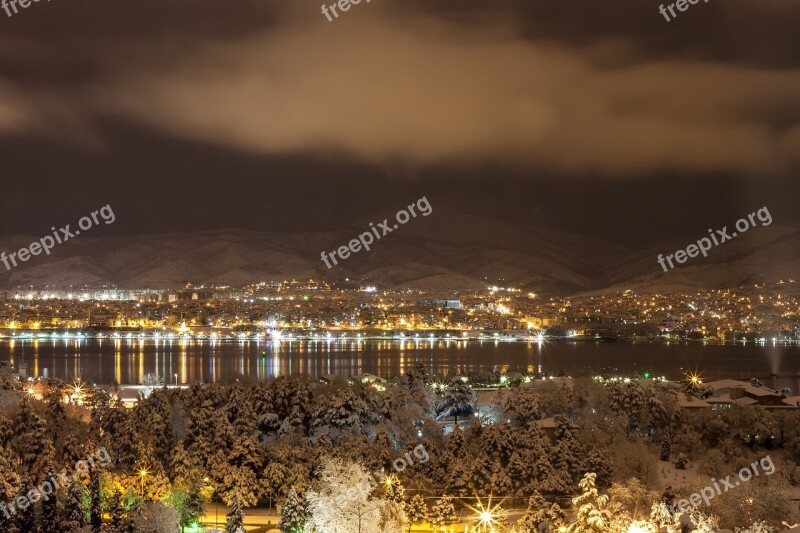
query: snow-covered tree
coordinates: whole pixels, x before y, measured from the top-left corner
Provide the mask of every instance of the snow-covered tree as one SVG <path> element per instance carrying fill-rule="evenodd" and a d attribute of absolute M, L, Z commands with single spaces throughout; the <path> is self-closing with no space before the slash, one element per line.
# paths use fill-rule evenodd
<path fill-rule="evenodd" d="M 65 409 L 61 402 L 62 394 L 56 390 L 53 390 L 49 397 L 46 412 L 46 417 L 51 437 L 55 441 L 62 433 L 68 417 Z"/>
<path fill-rule="evenodd" d="M 381 512 L 387 502 L 372 496 L 373 486 L 370 482 L 368 473 L 364 467 L 356 463 L 346 463 L 338 459 L 324 458 L 319 471 L 319 480 L 316 488 L 307 491 L 305 499 L 308 515 L 307 528 L 318 533 L 368 533 L 380 530 Z"/>
<path fill-rule="evenodd" d="M 407 519 L 403 510 L 397 502 L 391 501 L 386 501 L 384 505 L 381 507 L 380 516 L 378 523 L 378 533 L 403 533 L 403 529 Z"/>
<path fill-rule="evenodd" d="M 448 384 L 436 407 L 437 419 L 442 420 L 453 415 L 457 426 L 458 416 L 467 416 L 474 413 L 477 402 L 477 396 L 473 390 L 460 376 L 455 376 Z"/>
<path fill-rule="evenodd" d="M 717 518 L 713 516 L 708 516 L 699 511 L 695 508 L 690 511 L 689 516 L 691 521 L 694 526 L 693 533 L 714 533 L 718 531 L 719 527 Z"/>
<path fill-rule="evenodd" d="M 21 480 L 14 467 L 15 455 L 13 451 L 5 447 L 0 447 L 0 501 L 4 502 L 12 500 L 16 495 Z"/>
<path fill-rule="evenodd" d="M 157 459 L 152 448 L 149 443 L 142 441 L 138 443 L 136 453 L 137 459 L 134 466 L 134 472 L 131 476 L 139 476 L 141 472 L 145 472 L 143 488 L 145 492 L 143 495 L 144 499 L 153 501 L 157 500 L 161 500 L 167 497 L 171 490 L 171 486 L 170 481 L 165 472 L 161 461 Z"/>
<path fill-rule="evenodd" d="M 519 519 L 520 533 L 540 533 L 542 524 L 546 524 L 550 531 L 555 531 L 565 518 L 565 514 L 561 508 L 557 503 L 550 503 L 538 492 L 534 491 L 528 502 L 528 507 L 523 517 Z"/>
<path fill-rule="evenodd" d="M 33 504 L 24 509 L 19 509 L 15 517 L 16 526 L 20 533 L 32 533 L 35 531 L 36 517 L 35 508 Z M 24 478 L 20 488 L 19 496 L 25 498 L 27 494 L 33 487 L 33 484 L 27 474 Z M 6 519 L 0 515 L 0 520 L 4 520 Z"/>
<path fill-rule="evenodd" d="M 259 485 L 256 473 L 251 468 L 244 466 L 237 466 L 229 464 L 226 460 L 214 462 L 214 470 L 220 479 L 216 484 L 218 492 L 227 505 L 232 505 L 234 499 L 242 506 L 249 507 L 255 505 L 258 500 L 257 490 Z"/>
<path fill-rule="evenodd" d="M 420 524 L 426 522 L 428 519 L 428 509 L 424 499 L 420 494 L 415 494 L 406 505 L 404 509 L 405 514 L 408 521 L 408 529 L 409 533 L 413 524 Z"/>
<path fill-rule="evenodd" d="M 661 442 L 660 451 L 660 455 L 659 457 L 661 461 L 669 461 L 671 453 L 672 441 L 672 434 L 668 429 L 664 434 Z"/>
<path fill-rule="evenodd" d="M 572 499 L 572 504 L 576 511 L 575 522 L 570 525 L 568 530 L 573 533 L 605 532 L 611 531 L 614 518 L 608 506 L 609 497 L 605 495 L 600 495 L 595 485 L 596 474 L 588 472 L 578 484 L 582 494 Z"/>
<path fill-rule="evenodd" d="M 238 498 L 234 496 L 231 502 L 230 507 L 226 516 L 226 522 L 225 533 L 245 533 L 246 531 L 244 527 L 244 514 L 238 502 Z"/>
<path fill-rule="evenodd" d="M 660 531 L 662 528 L 671 529 L 680 529 L 678 525 L 678 516 L 674 515 L 667 506 L 663 501 L 652 503 L 649 522 Z"/>
<path fill-rule="evenodd" d="M 163 386 L 164 384 L 163 379 L 156 374 L 148 373 L 142 379 L 142 384 L 144 387 L 144 391 L 143 393 L 145 397 L 149 397 L 155 389 Z"/>
<path fill-rule="evenodd" d="M 189 453 L 184 446 L 183 442 L 178 442 L 170 454 L 169 471 L 171 480 L 176 487 L 187 488 L 191 485 L 194 479 L 202 477 L 196 468 Z"/>
<path fill-rule="evenodd" d="M 74 531 L 86 526 L 86 518 L 87 513 L 84 501 L 85 500 L 86 490 L 81 481 L 76 479 L 71 485 L 68 494 L 68 496 L 59 519 L 59 531 Z"/>
<path fill-rule="evenodd" d="M 160 501 L 154 501 L 150 502 L 144 502 L 132 511 L 133 531 L 147 533 L 174 533 L 179 530 L 179 515 L 176 510 Z"/>
<path fill-rule="evenodd" d="M 281 516 L 278 527 L 282 533 L 301 533 L 304 527 L 306 514 L 304 505 L 294 488 L 290 487 L 286 500 L 280 507 L 280 512 Z"/>
<path fill-rule="evenodd" d="M 773 533 L 777 530 L 762 520 L 754 523 L 750 526 L 746 528 L 736 528 L 735 533 Z"/>
<path fill-rule="evenodd" d="M 102 526 L 102 514 L 101 487 L 100 472 L 95 468 L 90 469 L 90 518 L 89 520 L 91 527 L 93 533 L 99 533 Z"/>
<path fill-rule="evenodd" d="M 182 529 L 200 521 L 205 512 L 205 500 L 202 494 L 202 486 L 198 478 L 194 478 L 186 493 L 180 507 L 180 524 Z"/>
<path fill-rule="evenodd" d="M 324 432 L 333 432 L 334 438 L 338 438 L 339 433 L 359 432 L 369 415 L 370 409 L 368 403 L 361 397 L 348 387 L 334 390 L 319 397 L 312 412 L 311 423 L 312 434 L 317 435 Z"/>
<path fill-rule="evenodd" d="M 112 533 L 126 533 L 133 529 L 132 519 L 129 515 L 123 501 L 123 496 L 119 489 L 115 489 L 112 493 L 108 501 L 108 508 L 109 520 L 107 526 Z"/>
<path fill-rule="evenodd" d="M 608 491 L 609 501 L 616 504 L 632 518 L 638 520 L 644 519 L 648 517 L 652 509 L 652 503 L 658 499 L 658 492 L 650 491 L 638 478 L 631 478 L 623 483 L 614 483 Z"/>
<path fill-rule="evenodd" d="M 389 501 L 393 501 L 397 503 L 402 507 L 405 501 L 405 489 L 397 476 L 387 476 L 384 480 L 384 487 L 385 499 Z"/>
<path fill-rule="evenodd" d="M 32 399 L 27 395 L 19 403 L 19 410 L 14 421 L 14 435 L 12 441 L 21 461 L 23 471 L 27 472 L 34 483 L 42 480 L 47 463 L 52 460 L 53 446 L 46 420 L 37 413 L 34 407 Z"/>
<path fill-rule="evenodd" d="M 518 386 L 505 401 L 505 412 L 517 423 L 524 424 L 530 421 L 541 419 L 543 416 L 540 405 L 539 396 L 531 386 Z"/>
<path fill-rule="evenodd" d="M 675 462 L 675 467 L 678 469 L 686 469 L 686 468 L 688 464 L 688 458 L 685 453 L 681 452 L 678 456 Z"/>
<path fill-rule="evenodd" d="M 431 510 L 429 518 L 431 525 L 435 528 L 443 528 L 456 519 L 455 507 L 454 507 L 451 496 L 446 495 L 437 500 Z"/>

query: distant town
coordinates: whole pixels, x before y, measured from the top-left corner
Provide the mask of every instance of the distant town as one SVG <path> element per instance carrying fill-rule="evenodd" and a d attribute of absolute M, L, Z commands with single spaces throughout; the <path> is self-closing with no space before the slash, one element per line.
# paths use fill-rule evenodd
<path fill-rule="evenodd" d="M 95 337 L 241 338 L 266 337 L 286 339 L 303 338 L 436 337 L 468 340 L 537 341 L 548 339 L 592 340 L 645 339 L 792 343 L 800 340 L 800 299 L 794 279 L 727 289 L 661 294 L 645 294 L 630 290 L 565 297 L 543 297 L 519 288 L 487 286 L 485 290 L 439 291 L 385 289 L 349 280 L 336 284 L 311 279 L 265 282 L 241 287 L 188 285 L 178 290 L 99 288 L 35 289 L 0 292 L 0 337 L 80 336 Z"/>

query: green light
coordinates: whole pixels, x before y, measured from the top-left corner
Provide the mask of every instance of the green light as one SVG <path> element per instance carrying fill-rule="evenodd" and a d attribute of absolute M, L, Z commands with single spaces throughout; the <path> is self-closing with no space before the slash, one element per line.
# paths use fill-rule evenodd
<path fill-rule="evenodd" d="M 649 372 L 644 372 L 643 375 L 644 378 L 649 379 L 651 375 Z"/>

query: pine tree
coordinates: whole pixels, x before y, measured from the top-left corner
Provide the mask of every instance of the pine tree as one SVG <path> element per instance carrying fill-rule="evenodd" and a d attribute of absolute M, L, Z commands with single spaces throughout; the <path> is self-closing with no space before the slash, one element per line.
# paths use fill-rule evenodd
<path fill-rule="evenodd" d="M 437 419 L 440 420 L 450 416 L 454 416 L 454 421 L 457 428 L 458 416 L 461 415 L 466 416 L 474 413 L 477 400 L 477 396 L 473 390 L 460 376 L 456 376 L 449 382 L 447 387 L 437 406 Z"/>
<path fill-rule="evenodd" d="M 245 533 L 244 524 L 244 515 L 239 505 L 238 498 L 234 496 L 227 514 L 225 533 Z"/>
<path fill-rule="evenodd" d="M 442 528 L 456 519 L 455 509 L 450 496 L 445 495 L 435 503 L 431 511 L 429 519 L 431 524 L 435 528 L 441 527 Z"/>
<path fill-rule="evenodd" d="M 59 517 L 59 531 L 73 531 L 86 526 L 86 510 L 84 504 L 85 487 L 83 486 L 82 482 L 76 479 L 71 485 L 66 502 Z"/>
<path fill-rule="evenodd" d="M 426 522 L 428 518 L 428 509 L 424 499 L 421 495 L 417 494 L 416 493 L 406 505 L 404 509 L 408 522 L 409 533 L 413 524 L 420 524 Z"/>
<path fill-rule="evenodd" d="M 20 533 L 31 533 L 35 531 L 36 518 L 35 507 L 32 503 L 25 509 L 19 509 L 15 517 L 15 523 Z M 29 491 L 33 490 L 33 485 L 29 477 L 26 475 L 22 482 L 18 496 L 25 498 Z M 4 518 L 0 516 L 0 520 L 4 520 Z"/>
<path fill-rule="evenodd" d="M 181 510 L 180 524 L 182 529 L 200 521 L 205 512 L 205 501 L 201 493 L 202 487 L 199 478 L 195 478 L 188 491 Z"/>
<path fill-rule="evenodd" d="M 145 494 L 143 495 L 144 499 L 154 501 L 166 498 L 170 492 L 171 488 L 169 480 L 164 470 L 162 463 L 155 457 L 151 446 L 142 440 L 137 447 L 137 460 L 134 468 L 135 472 L 146 472 L 144 486 Z"/>
<path fill-rule="evenodd" d="M 233 427 L 228 421 L 224 411 L 218 410 L 214 416 L 221 421 L 216 427 L 211 448 L 215 451 L 222 451 L 227 454 L 231 451 L 236 435 Z"/>
<path fill-rule="evenodd" d="M 224 408 L 228 418 L 238 435 L 252 435 L 256 429 L 257 423 L 257 419 L 250 390 L 246 390 L 238 381 L 230 389 L 228 401 Z"/>
<path fill-rule="evenodd" d="M 13 499 L 17 492 L 21 480 L 13 465 L 15 455 L 13 451 L 4 447 L 0 447 L 0 502 L 9 501 Z"/>
<path fill-rule="evenodd" d="M 444 482 L 447 492 L 459 496 L 467 496 L 470 491 L 471 461 L 467 459 L 455 459 L 447 451 L 442 457 L 442 462 L 446 469 L 443 476 Z"/>
<path fill-rule="evenodd" d="M 169 463 L 169 455 L 174 445 L 174 436 L 172 424 L 172 418 L 166 390 L 162 389 L 154 391 L 146 400 L 138 403 L 134 411 L 134 418 L 144 440 L 150 446 L 154 458 L 163 464 Z"/>
<path fill-rule="evenodd" d="M 109 524 L 115 533 L 120 532 L 124 524 L 127 512 L 122 500 L 122 494 L 116 487 L 108 502 Z"/>
<path fill-rule="evenodd" d="M 9 445 L 14 434 L 13 431 L 13 425 L 11 421 L 0 413 L 0 447 Z"/>
<path fill-rule="evenodd" d="M 586 471 L 597 473 L 596 481 L 598 486 L 605 487 L 610 486 L 613 473 L 613 462 L 607 449 L 596 447 L 590 450 L 586 459 L 586 463 L 585 467 Z"/>
<path fill-rule="evenodd" d="M 595 485 L 596 474 L 588 472 L 578 484 L 583 493 L 572 499 L 572 504 L 575 509 L 575 521 L 569 528 L 570 533 L 586 533 L 593 532 L 602 533 L 612 530 L 613 515 L 608 508 L 608 496 L 600 495 Z"/>
<path fill-rule="evenodd" d="M 543 418 L 538 394 L 531 386 L 520 386 L 515 389 L 510 396 L 506 399 L 504 407 L 505 412 L 518 424 L 525 424 L 529 422 Z"/>
<path fill-rule="evenodd" d="M 281 507 L 281 516 L 278 527 L 282 533 L 300 533 L 303 529 L 305 522 L 305 508 L 293 486 L 291 487 L 286 500 Z"/>
<path fill-rule="evenodd" d="M 377 469 L 383 468 L 387 469 L 391 468 L 391 464 L 396 456 L 396 452 L 393 445 L 388 431 L 386 427 L 381 426 L 378 431 L 370 451 L 372 461 L 367 466 Z"/>
<path fill-rule="evenodd" d="M 688 462 L 688 458 L 685 453 L 681 452 L 678 457 L 675 463 L 675 467 L 682 470 L 686 469 Z"/>
<path fill-rule="evenodd" d="M 175 486 L 183 488 L 188 488 L 196 477 L 201 477 L 197 471 L 190 455 L 186 450 L 182 442 L 178 442 L 171 454 L 169 468 L 172 480 Z"/>
<path fill-rule="evenodd" d="M 59 524 L 58 501 L 57 494 L 59 492 L 54 490 L 52 495 L 50 495 L 43 499 L 41 510 L 41 529 L 43 532 L 58 531 Z M 52 465 L 47 472 L 48 479 L 54 475 Z"/>
<path fill-rule="evenodd" d="M 15 437 L 12 439 L 19 454 L 22 462 L 23 471 L 28 472 L 32 480 L 37 480 L 43 475 L 45 466 L 42 462 L 50 459 L 45 456 L 48 443 L 52 445 L 46 421 L 35 412 L 30 396 L 26 395 L 20 403 L 20 408 L 14 422 Z"/>
<path fill-rule="evenodd" d="M 221 477 L 217 483 L 217 491 L 220 495 L 226 504 L 231 505 L 235 498 L 239 505 L 251 506 L 258 502 L 258 497 L 256 490 L 258 487 L 258 480 L 254 471 L 247 467 L 239 467 L 223 462 L 217 467 L 218 471 L 216 475 Z"/>
<path fill-rule="evenodd" d="M 67 416 L 66 411 L 61 402 L 61 393 L 57 390 L 53 390 L 49 398 L 46 413 L 46 417 L 52 440 L 55 440 L 63 431 Z"/>
<path fill-rule="evenodd" d="M 451 433 L 447 443 L 447 449 L 455 458 L 460 459 L 466 457 L 466 443 L 463 432 L 457 428 Z"/>
<path fill-rule="evenodd" d="M 90 479 L 91 485 L 90 496 L 91 500 L 90 507 L 90 523 L 93 533 L 99 533 L 102 526 L 102 508 L 100 480 L 100 472 L 93 467 L 90 472 Z"/>
<path fill-rule="evenodd" d="M 671 453 L 672 437 L 671 432 L 669 430 L 665 431 L 661 444 L 660 457 L 660 461 L 669 461 Z"/>
<path fill-rule="evenodd" d="M 384 487 L 385 491 L 385 499 L 389 501 L 394 501 L 403 508 L 405 497 L 405 489 L 397 476 L 386 476 Z"/>
<path fill-rule="evenodd" d="M 524 516 L 518 522 L 520 526 L 520 533 L 540 533 L 542 523 L 547 524 L 548 530 L 553 531 L 557 530 L 558 525 L 564 520 L 565 514 L 558 504 L 549 502 L 538 492 L 534 491 L 528 502 L 528 507 Z"/>
<path fill-rule="evenodd" d="M 580 477 L 585 470 L 585 462 L 587 455 L 583 447 L 574 434 L 566 417 L 557 414 L 554 418 L 556 425 L 555 432 L 556 444 L 553 451 L 554 456 L 553 465 L 558 472 L 563 473 L 568 472 L 571 480 L 574 481 Z"/>
<path fill-rule="evenodd" d="M 60 456 L 65 463 L 70 464 L 74 464 L 78 461 L 84 459 L 86 455 L 84 441 L 75 434 L 70 432 L 68 432 L 60 438 Z"/>

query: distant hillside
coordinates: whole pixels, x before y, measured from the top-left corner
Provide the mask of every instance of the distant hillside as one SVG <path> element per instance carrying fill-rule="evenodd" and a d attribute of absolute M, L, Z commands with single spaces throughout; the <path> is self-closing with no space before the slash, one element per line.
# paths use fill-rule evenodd
<path fill-rule="evenodd" d="M 234 230 L 224 230 L 131 237 L 79 237 L 55 248 L 50 256 L 38 256 L 8 273 L 0 274 L 0 284 L 7 288 L 22 286 L 60 286 L 112 283 L 125 288 L 174 288 L 190 281 L 195 283 L 240 284 L 264 280 L 294 278 L 363 279 L 389 286 L 440 288 L 461 288 L 501 282 L 547 293 L 571 292 L 596 288 L 597 260 L 605 264 L 626 256 L 630 251 L 616 245 L 565 233 L 504 223 L 486 218 L 440 209 L 428 216 L 416 218 L 374 243 L 371 251 L 357 252 L 328 271 L 320 259 L 320 253 L 338 248 L 368 229 L 369 219 L 333 231 L 274 234 Z M 31 235 L 0 239 L 0 249 L 10 251 L 32 242 Z"/>
<path fill-rule="evenodd" d="M 320 251 L 338 248 L 368 229 L 369 222 L 382 220 L 386 214 L 326 232 L 267 233 L 238 230 L 221 230 L 128 237 L 78 237 L 53 249 L 53 255 L 36 257 L 7 273 L 0 264 L 0 288 L 114 284 L 123 288 L 176 288 L 190 282 L 239 285 L 251 282 L 292 278 L 360 279 L 385 286 L 432 289 L 477 288 L 497 282 L 548 295 L 631 288 L 644 291 L 671 291 L 698 288 L 731 287 L 755 281 L 795 277 L 800 273 L 800 230 L 777 226 L 759 227 L 710 251 L 708 259 L 694 258 L 666 274 L 656 262 L 658 253 L 672 253 L 704 235 L 687 236 L 637 252 L 612 243 L 538 227 L 517 225 L 440 208 L 429 216 L 415 218 L 373 244 L 371 252 L 359 251 L 328 271 L 320 259 Z M 32 235 L 0 238 L 0 250 L 13 251 L 33 241 Z"/>
<path fill-rule="evenodd" d="M 682 290 L 708 288 L 727 288 L 767 281 L 800 277 L 800 229 L 782 226 L 772 225 L 767 227 L 757 227 L 708 251 L 708 257 L 689 258 L 686 262 L 666 272 L 657 262 L 658 254 L 670 254 L 695 242 L 705 235 L 687 236 L 660 243 L 644 251 L 638 252 L 612 266 L 598 280 L 598 284 L 603 287 L 626 289 L 634 289 L 645 292 L 670 292 Z"/>

